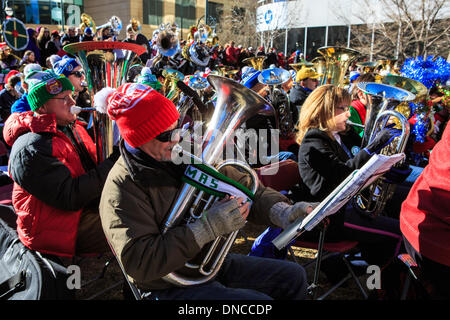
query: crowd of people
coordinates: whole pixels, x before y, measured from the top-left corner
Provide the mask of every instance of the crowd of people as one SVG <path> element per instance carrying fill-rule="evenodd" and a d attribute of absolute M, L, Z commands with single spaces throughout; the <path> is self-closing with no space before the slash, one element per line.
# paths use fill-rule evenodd
<path fill-rule="evenodd" d="M 105 28 L 96 34 L 88 26 L 83 30 L 70 26 L 65 34 L 45 28 L 28 29 L 29 43 L 25 51 L 13 53 L 4 42 L 0 48 L 0 65 L 4 78 L 3 88 L 0 94 L 0 113 L 7 156 L 1 165 L 8 166 L 7 183 L 13 184 L 12 204 L 17 217 L 17 231 L 20 241 L 28 248 L 50 256 L 72 257 L 85 254 L 114 252 L 129 281 L 148 299 L 252 299 L 306 299 L 308 282 L 304 267 L 286 259 L 286 251 L 279 253 L 271 243 L 272 238 L 298 219 L 304 218 L 353 171 L 362 167 L 374 154 L 378 154 L 401 134 L 391 123 L 366 145 L 360 145 L 373 98 L 356 85 L 362 82 L 374 82 L 388 73 L 381 68 L 366 70 L 354 63 L 349 66 L 344 84 L 319 84 L 324 76 L 297 51 L 288 57 L 274 48 L 244 48 L 233 41 L 225 45 L 202 42 L 198 34 L 186 40 L 173 42 L 173 34 L 154 33 L 149 39 L 128 25 L 124 41 L 146 47 L 124 84 L 117 88 L 105 88 L 91 100 L 86 72 L 80 60 L 64 51 L 64 45 L 85 41 L 117 41 L 117 35 L 112 28 Z M 450 269 L 448 241 L 450 233 L 448 200 L 450 196 L 450 130 L 447 126 L 449 106 L 447 82 L 441 79 L 430 90 L 434 95 L 427 100 L 429 129 L 425 141 L 417 139 L 419 130 L 412 130 L 405 153 L 407 162 L 384 173 L 385 182 L 399 187 L 383 212 L 375 216 L 364 215 L 350 202 L 328 220 L 327 241 L 356 240 L 360 245 L 362 259 L 387 271 L 400 252 L 408 252 L 420 266 L 431 298 L 449 299 L 448 273 Z M 277 101 L 271 101 L 271 87 L 257 80 L 264 69 L 284 69 L 290 74 L 281 87 L 287 97 L 294 130 L 279 139 L 280 153 L 268 155 L 280 161 L 291 159 L 297 163 L 301 179 L 295 189 L 282 193 L 261 184 L 251 193 L 251 177 L 230 166 L 216 173 L 204 168 L 173 164 L 172 153 L 181 140 L 178 130 L 185 122 L 177 105 L 181 100 L 169 99 L 162 72 L 167 69 L 180 71 L 186 77 L 181 80 L 189 87 L 191 77 L 217 74 L 232 78 L 278 108 Z M 185 286 L 173 283 L 180 275 L 189 276 L 191 271 L 184 265 L 201 254 L 212 240 L 242 229 L 246 220 L 269 227 L 256 241 L 249 255 L 229 254 L 216 274 L 207 281 Z M 226 196 L 202 212 L 199 219 L 163 230 L 165 221 L 191 170 L 204 170 L 204 176 L 227 186 Z M 98 159 L 94 134 L 89 127 L 91 112 L 74 112 L 74 106 L 91 108 L 95 104 L 103 107 L 121 135 L 109 158 Z M 246 121 L 246 128 L 273 129 L 277 124 L 277 113 L 271 117 L 255 116 Z M 214 90 L 206 85 L 198 103 L 214 109 Z M 266 57 L 260 71 L 245 60 L 256 56 Z M 303 239 L 317 242 L 319 234 L 317 229 L 302 235 Z M 413 129 L 421 119 L 418 112 L 410 122 Z M 198 60 L 184 54 L 186 46 Z M 304 66 L 296 70 L 291 64 L 302 62 Z M 337 269 L 328 268 L 330 281 Z M 175 45 L 164 48 L 164 39 Z M 199 179 L 194 185 L 207 189 Z"/>

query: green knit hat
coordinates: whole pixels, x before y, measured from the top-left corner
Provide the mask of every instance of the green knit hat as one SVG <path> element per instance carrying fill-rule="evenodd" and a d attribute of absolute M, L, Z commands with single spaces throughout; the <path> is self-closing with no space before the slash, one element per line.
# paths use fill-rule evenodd
<path fill-rule="evenodd" d="M 53 71 L 33 71 L 25 78 L 25 82 L 29 85 L 29 91 L 27 97 L 31 110 L 35 111 L 44 105 L 47 101 L 60 93 L 69 90 L 73 92 L 74 88 L 69 79 L 64 76 L 60 76 L 56 75 Z"/>
<path fill-rule="evenodd" d="M 146 67 L 144 67 L 141 72 L 141 73 L 137 78 L 136 82 L 140 84 L 144 84 L 149 86 L 156 90 L 159 90 L 162 86 L 162 85 L 157 79 L 155 75 L 151 74 L 150 68 Z"/>

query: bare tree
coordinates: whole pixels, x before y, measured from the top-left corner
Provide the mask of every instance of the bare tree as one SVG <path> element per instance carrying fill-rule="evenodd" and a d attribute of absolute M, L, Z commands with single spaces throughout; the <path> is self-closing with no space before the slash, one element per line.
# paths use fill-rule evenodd
<path fill-rule="evenodd" d="M 287 7 L 288 2 L 284 3 L 280 3 L 280 5 L 286 5 L 286 9 L 273 12 L 273 17 L 257 17 L 258 2 L 254 0 L 231 0 L 226 6 L 222 17 L 218 34 L 221 43 L 226 43 L 232 40 L 236 43 L 248 47 L 258 47 L 260 44 L 266 48 L 273 46 L 277 43 L 284 43 L 284 39 L 286 32 L 286 26 L 290 26 L 290 21 L 295 18 L 287 13 Z M 258 19 L 272 18 L 269 30 L 257 32 Z M 281 50 L 280 45 L 277 45 L 278 49 Z"/>
<path fill-rule="evenodd" d="M 252 46 L 257 47 L 258 39 L 256 36 L 256 11 L 257 3 L 253 0 L 232 0 L 226 4 L 223 11 L 223 15 L 220 20 L 220 24 L 217 29 L 217 34 L 221 44 L 229 43 L 232 39 L 236 44 L 240 44 L 246 47 Z"/>
<path fill-rule="evenodd" d="M 351 46 L 366 55 L 380 59 L 386 58 L 403 60 L 408 56 L 438 55 L 447 56 L 449 48 L 450 15 L 449 0 L 364 0 L 363 2 L 366 9 L 357 18 L 362 21 L 360 25 L 352 26 L 352 33 Z M 380 11 L 382 18 L 375 18 Z"/>

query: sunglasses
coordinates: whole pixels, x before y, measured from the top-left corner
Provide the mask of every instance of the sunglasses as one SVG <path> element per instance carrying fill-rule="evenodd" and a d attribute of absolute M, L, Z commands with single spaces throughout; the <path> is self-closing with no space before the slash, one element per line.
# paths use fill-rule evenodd
<path fill-rule="evenodd" d="M 179 129 L 179 122 L 177 122 L 176 128 L 172 129 L 173 130 L 166 131 L 162 133 L 154 138 L 161 142 L 167 142 L 174 141 L 173 137 L 175 132 Z"/>
<path fill-rule="evenodd" d="M 73 75 L 79 78 L 83 77 L 85 74 L 83 71 L 76 71 L 72 72 L 68 75 Z"/>

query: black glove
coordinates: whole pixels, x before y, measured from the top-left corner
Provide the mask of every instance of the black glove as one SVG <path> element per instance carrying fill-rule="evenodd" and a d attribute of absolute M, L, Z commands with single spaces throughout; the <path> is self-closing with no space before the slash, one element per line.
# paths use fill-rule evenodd
<path fill-rule="evenodd" d="M 404 166 L 402 167 L 391 167 L 391 169 L 383 175 L 385 177 L 385 181 L 388 183 L 393 184 L 399 184 L 403 183 L 413 170 L 408 166 Z"/>
<path fill-rule="evenodd" d="M 365 150 L 371 155 L 378 153 L 393 140 L 393 139 L 401 134 L 401 130 L 399 130 L 387 127 L 377 134 L 377 135 L 371 143 L 365 148 L 363 149 Z"/>

